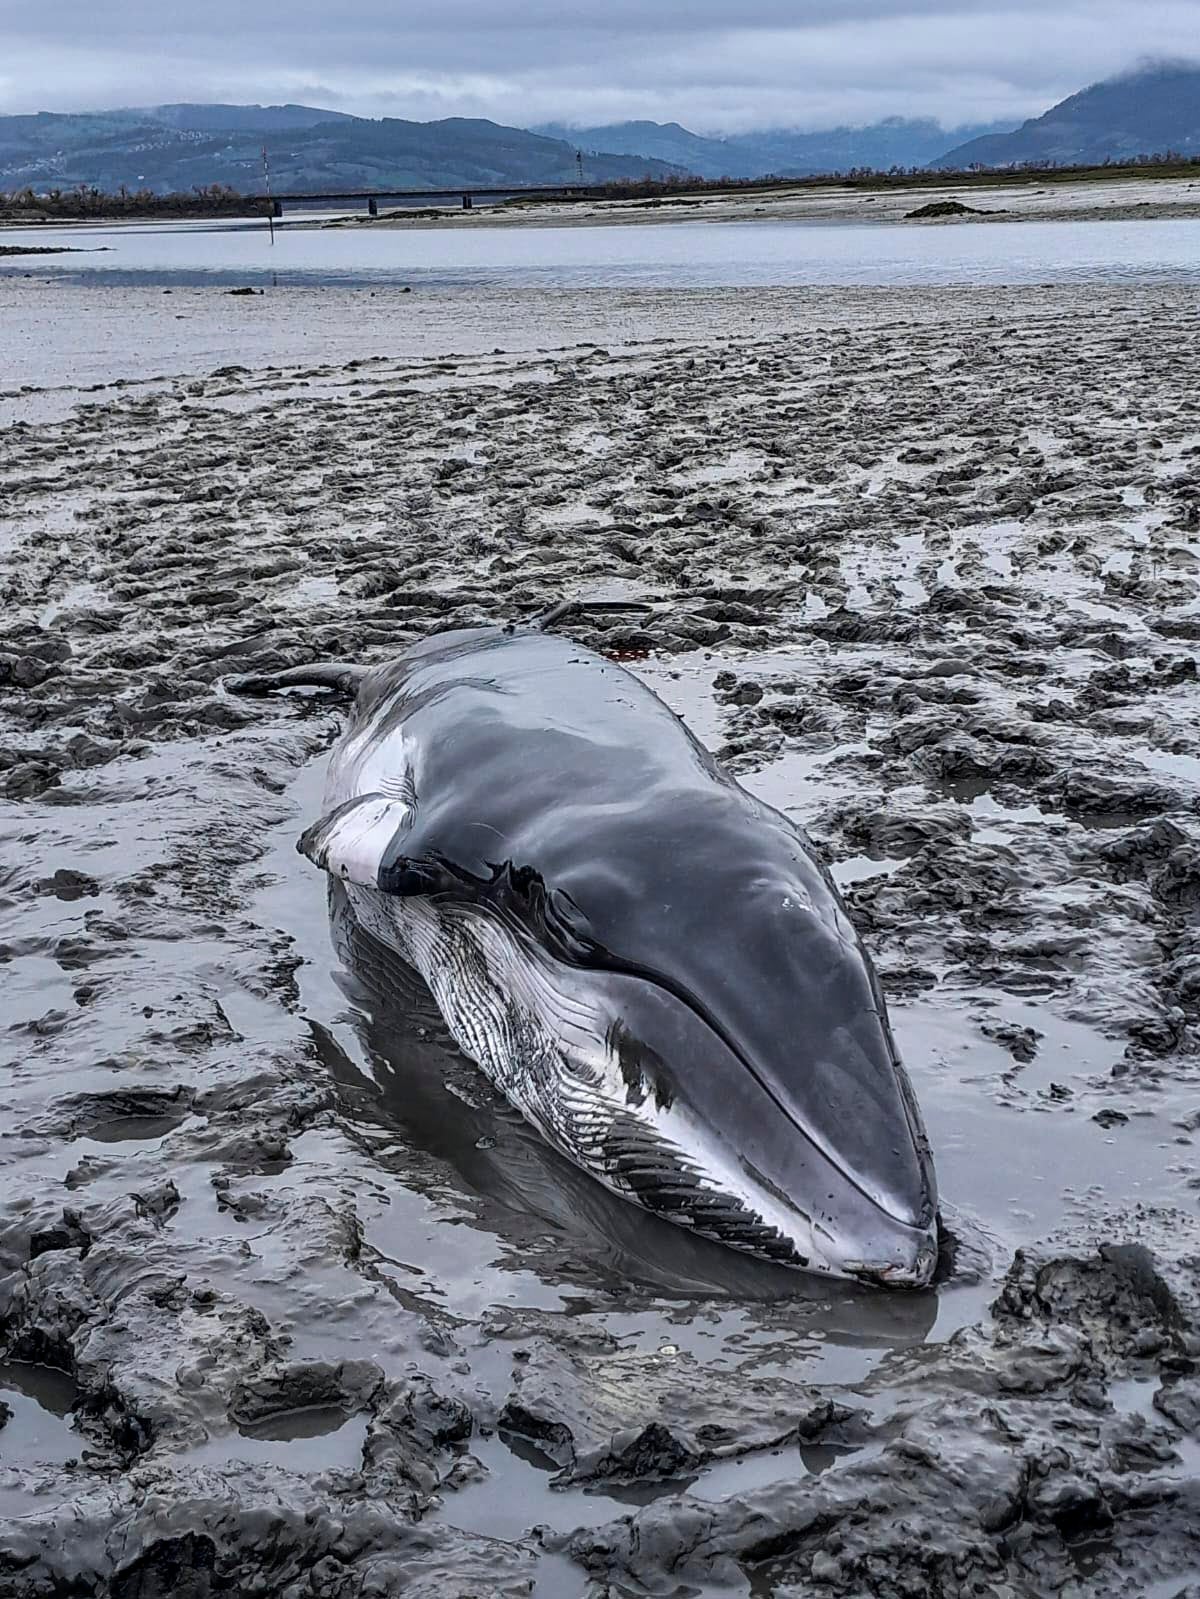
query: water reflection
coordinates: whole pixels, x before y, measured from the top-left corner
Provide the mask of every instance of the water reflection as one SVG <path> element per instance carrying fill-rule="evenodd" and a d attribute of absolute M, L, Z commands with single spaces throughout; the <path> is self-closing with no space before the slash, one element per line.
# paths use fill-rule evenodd
<path fill-rule="evenodd" d="M 29 1514 L 35 1506 L 35 1498 L 23 1484 L 4 1481 L 6 1468 L 78 1459 L 86 1442 L 74 1429 L 75 1413 L 79 1397 L 75 1380 L 59 1370 L 25 1361 L 0 1361 L 0 1516 Z"/>

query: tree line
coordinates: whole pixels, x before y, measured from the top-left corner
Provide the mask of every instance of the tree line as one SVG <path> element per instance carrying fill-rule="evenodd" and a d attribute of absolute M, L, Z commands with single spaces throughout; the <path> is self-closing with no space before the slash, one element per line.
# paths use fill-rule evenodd
<path fill-rule="evenodd" d="M 76 219 L 151 216 L 195 216 L 244 214 L 250 202 L 228 185 L 215 184 L 164 195 L 145 188 L 133 191 L 123 185 L 113 194 L 94 186 L 81 184 L 70 188 L 53 188 L 41 192 L 28 187 L 6 194 L 0 191 L 0 213 L 11 219 L 22 217 Z"/>

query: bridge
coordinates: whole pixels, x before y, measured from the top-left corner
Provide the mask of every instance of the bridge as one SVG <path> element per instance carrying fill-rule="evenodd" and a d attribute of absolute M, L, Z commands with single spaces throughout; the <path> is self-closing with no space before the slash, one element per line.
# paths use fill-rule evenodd
<path fill-rule="evenodd" d="M 380 202 L 421 200 L 431 202 L 461 200 L 463 209 L 471 209 L 475 200 L 536 196 L 547 198 L 581 199 L 602 191 L 602 185 L 569 183 L 543 186 L 457 187 L 446 189 L 424 189 L 348 190 L 314 193 L 257 194 L 244 196 L 248 202 L 269 209 L 275 217 L 283 217 L 285 205 L 322 203 L 365 202 L 369 214 L 376 216 Z"/>

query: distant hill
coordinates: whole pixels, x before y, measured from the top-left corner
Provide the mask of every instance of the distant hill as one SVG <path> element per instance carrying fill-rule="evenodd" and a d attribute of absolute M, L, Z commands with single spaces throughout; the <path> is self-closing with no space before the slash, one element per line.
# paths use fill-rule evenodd
<path fill-rule="evenodd" d="M 675 122 L 662 124 L 651 121 L 631 121 L 601 126 L 573 127 L 560 123 L 536 125 L 531 132 L 564 141 L 590 156 L 592 152 L 602 149 L 624 154 L 647 155 L 685 168 L 694 175 L 708 178 L 758 176 L 762 171 L 748 169 L 751 164 L 725 140 L 697 135 Z"/>
<path fill-rule="evenodd" d="M 122 187 L 170 194 L 219 183 L 247 193 L 263 189 L 261 146 L 268 145 L 273 189 L 280 194 L 348 188 L 404 189 L 538 185 L 573 181 L 577 175 L 575 145 L 479 119 L 453 118 L 426 123 L 389 119 L 367 119 L 305 106 L 183 105 L 81 114 L 45 113 L 0 117 L 0 191 L 70 189 L 82 184 L 115 193 Z M 641 155 L 599 153 L 588 157 L 587 181 L 679 175 L 679 166 Z"/>
<path fill-rule="evenodd" d="M 351 115 L 326 109 L 288 103 L 276 106 L 178 103 L 127 113 L 134 116 L 147 116 L 178 129 L 211 132 L 256 131 L 264 134 L 310 128 L 324 122 L 357 120 Z"/>
<path fill-rule="evenodd" d="M 934 120 L 893 117 L 864 127 L 843 127 L 813 132 L 781 130 L 712 138 L 697 135 L 675 123 L 659 124 L 647 120 L 574 129 L 561 123 L 540 125 L 532 131 L 577 144 L 586 151 L 641 152 L 685 167 L 699 176 L 745 178 L 767 175 L 798 176 L 867 167 L 878 168 L 925 166 L 952 144 L 1012 130 L 1012 122 L 977 125 L 950 131 Z"/>
<path fill-rule="evenodd" d="M 1076 164 L 1128 159 L 1160 153 L 1200 154 L 1200 65 L 1172 64 L 1149 67 L 1086 87 L 1009 134 L 980 137 L 957 145 L 930 164 L 942 168 L 961 168 L 974 165 L 1002 167 L 1027 163 Z"/>

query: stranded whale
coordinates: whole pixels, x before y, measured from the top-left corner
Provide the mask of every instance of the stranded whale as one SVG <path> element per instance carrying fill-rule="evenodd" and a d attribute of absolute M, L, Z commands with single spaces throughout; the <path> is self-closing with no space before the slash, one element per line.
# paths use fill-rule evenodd
<path fill-rule="evenodd" d="M 366 931 L 398 952 L 425 978 L 456 1042 L 553 1145 L 615 1192 L 703 1235 L 787 1266 L 897 1286 L 924 1286 L 936 1265 L 936 1179 L 920 1115 L 893 1041 L 877 979 L 828 873 L 799 829 L 728 776 L 649 687 L 616 664 L 544 631 L 482 628 L 434 635 L 382 668 L 315 667 L 240 682 L 244 690 L 314 683 L 357 691 L 350 722 L 329 759 L 324 815 L 304 832 L 298 848 L 343 883 L 352 912 Z"/>

